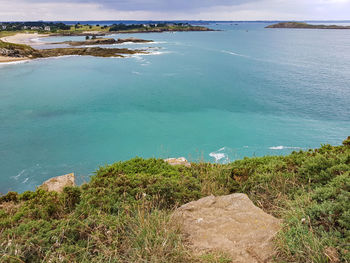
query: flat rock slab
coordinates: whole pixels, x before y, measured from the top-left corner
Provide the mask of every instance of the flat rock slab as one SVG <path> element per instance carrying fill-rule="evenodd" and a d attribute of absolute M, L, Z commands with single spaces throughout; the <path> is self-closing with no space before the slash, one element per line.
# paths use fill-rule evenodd
<path fill-rule="evenodd" d="M 41 188 L 48 191 L 62 192 L 64 188 L 64 187 L 71 186 L 75 186 L 75 178 L 74 173 L 69 173 L 71 174 L 68 174 L 52 178 L 44 182 L 40 187 Z"/>
<path fill-rule="evenodd" d="M 188 162 L 186 158 L 182 157 L 178 157 L 180 158 L 170 158 L 163 160 L 173 166 L 178 165 L 182 165 L 186 167 L 191 167 L 191 163 Z"/>
<path fill-rule="evenodd" d="M 251 200 L 244 194 L 231 194 L 231 195 L 215 197 L 216 196 L 209 196 L 193 202 L 184 205 L 175 211 L 174 217 L 182 226 L 184 233 L 188 238 L 191 245 L 194 250 L 200 252 L 213 251 L 213 250 L 225 252 L 230 255 L 235 263 L 254 263 L 269 262 L 274 253 L 273 243 L 273 239 L 280 228 L 280 220 L 266 213 L 261 209 L 255 206 Z"/>

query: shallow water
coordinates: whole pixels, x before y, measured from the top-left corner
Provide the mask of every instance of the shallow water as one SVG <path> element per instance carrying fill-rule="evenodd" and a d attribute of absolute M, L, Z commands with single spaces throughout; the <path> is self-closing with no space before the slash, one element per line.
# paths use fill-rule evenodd
<path fill-rule="evenodd" d="M 215 32 L 155 33 L 113 36 L 117 38 L 133 37 L 156 40 L 151 44 L 125 44 L 121 47 L 138 48 L 153 47 L 151 55 L 138 55 L 128 58 L 67 57 L 37 60 L 25 63 L 0 66 L 0 192 L 31 190 L 48 178 L 66 173 L 75 172 L 80 182 L 86 180 L 99 166 L 138 156 L 163 158 L 184 156 L 192 161 L 204 160 L 214 162 L 226 162 L 247 156 L 260 156 L 268 154 L 286 154 L 296 150 L 318 147 L 321 143 L 340 144 L 350 133 L 350 60 L 350 30 L 310 30 L 264 29 L 265 23 L 215 24 L 210 27 L 224 30 Z M 73 38 L 57 38 L 45 38 L 44 41 L 65 41 Z"/>

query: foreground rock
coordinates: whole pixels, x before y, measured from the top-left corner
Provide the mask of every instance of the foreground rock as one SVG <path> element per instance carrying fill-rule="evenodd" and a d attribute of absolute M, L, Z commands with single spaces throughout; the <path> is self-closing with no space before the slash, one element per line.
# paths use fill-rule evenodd
<path fill-rule="evenodd" d="M 191 167 L 191 164 L 185 159 L 187 158 L 181 157 L 179 158 L 170 158 L 163 160 L 173 166 L 178 165 L 182 165 L 187 167 Z"/>
<path fill-rule="evenodd" d="M 72 174 L 68 174 L 52 178 L 44 182 L 40 187 L 41 188 L 48 191 L 62 192 L 65 187 L 70 186 L 75 186 L 75 178 L 74 173 L 70 173 Z"/>
<path fill-rule="evenodd" d="M 174 213 L 174 219 L 181 224 L 182 228 L 194 250 L 200 253 L 205 251 L 218 250 L 228 253 L 232 258 L 234 263 L 255 263 L 268 262 L 274 253 L 273 244 L 273 239 L 280 228 L 280 221 L 254 205 L 250 199 L 244 194 L 234 194 L 230 195 L 217 197 L 213 196 L 209 196 L 182 206 Z"/>

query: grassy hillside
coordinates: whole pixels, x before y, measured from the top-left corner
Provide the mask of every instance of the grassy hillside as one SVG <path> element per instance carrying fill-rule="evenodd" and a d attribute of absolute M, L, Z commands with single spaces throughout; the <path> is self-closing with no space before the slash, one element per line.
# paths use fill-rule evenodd
<path fill-rule="evenodd" d="M 170 220 L 170 215 L 174 208 L 182 204 L 211 194 L 222 195 L 237 192 L 246 193 L 259 207 L 283 220 L 284 225 L 275 241 L 277 254 L 275 262 L 350 262 L 350 137 L 340 146 L 323 145 L 320 149 L 296 152 L 286 156 L 270 156 L 255 158 L 247 158 L 225 165 L 203 163 L 193 164 L 191 168 L 170 166 L 162 160 L 137 158 L 124 162 L 120 162 L 98 169 L 90 182 L 79 187 L 69 187 L 61 194 L 39 190 L 19 194 L 11 192 L 0 198 L 0 262 L 230 262 L 227 256 L 216 253 L 199 256 L 193 255 L 188 249 L 177 223 Z"/>

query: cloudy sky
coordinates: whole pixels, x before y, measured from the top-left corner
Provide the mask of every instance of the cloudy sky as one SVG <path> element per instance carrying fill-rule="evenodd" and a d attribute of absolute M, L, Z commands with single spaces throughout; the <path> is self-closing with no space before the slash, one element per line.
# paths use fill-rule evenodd
<path fill-rule="evenodd" d="M 0 0 L 0 21 L 37 20 L 120 20 L 124 19 L 137 20 L 173 20 L 180 19 L 197 20 L 201 19 L 206 20 L 350 20 L 350 0 Z"/>

